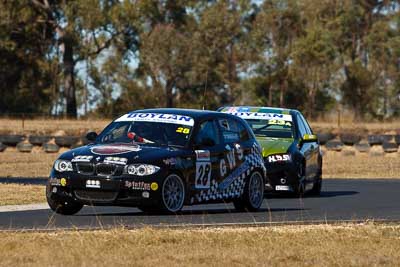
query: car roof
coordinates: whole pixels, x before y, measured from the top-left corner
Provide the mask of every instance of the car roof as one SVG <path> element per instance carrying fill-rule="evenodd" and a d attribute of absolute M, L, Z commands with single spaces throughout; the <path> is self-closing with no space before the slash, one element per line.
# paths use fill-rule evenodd
<path fill-rule="evenodd" d="M 231 112 L 249 112 L 268 113 L 287 114 L 292 114 L 292 112 L 298 112 L 297 110 L 293 109 L 282 108 L 274 107 L 254 106 L 226 106 L 221 108 L 220 107 L 219 111 L 224 112 L 230 111 Z"/>
<path fill-rule="evenodd" d="M 192 117 L 195 120 L 200 120 L 204 118 L 215 117 L 228 117 L 226 116 L 221 116 L 222 113 L 216 111 L 204 110 L 191 109 L 171 108 L 155 108 L 153 109 L 147 109 L 137 110 L 129 112 L 130 113 L 162 113 L 166 114 L 183 115 Z M 226 115 L 232 116 L 234 115 L 227 114 L 223 114 Z"/>

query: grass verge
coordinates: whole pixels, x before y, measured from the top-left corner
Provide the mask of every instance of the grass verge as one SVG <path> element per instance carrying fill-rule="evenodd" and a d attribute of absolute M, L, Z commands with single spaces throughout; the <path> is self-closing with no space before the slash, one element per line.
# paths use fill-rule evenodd
<path fill-rule="evenodd" d="M 39 185 L 30 185 L 8 184 L 0 184 L 0 206 L 7 205 L 19 205 L 26 204 L 39 203 L 46 202 L 45 191 L 45 186 Z"/>
<path fill-rule="evenodd" d="M 396 266 L 400 261 L 400 226 L 365 224 L 367 225 L 340 225 L 286 226 L 262 228 L 233 228 L 188 230 L 152 229 L 129 230 L 121 229 L 93 231 L 77 231 L 46 233 L 18 232 L 0 232 L 0 241 L 2 247 L 0 254 L 0 266 L 7 266 L 27 265 L 32 266 L 146 266 L 259 266 Z"/>

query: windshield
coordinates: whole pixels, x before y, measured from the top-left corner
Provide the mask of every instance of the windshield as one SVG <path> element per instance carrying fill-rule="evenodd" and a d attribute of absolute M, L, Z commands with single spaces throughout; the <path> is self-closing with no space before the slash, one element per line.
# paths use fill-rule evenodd
<path fill-rule="evenodd" d="M 246 119 L 246 120 L 252 129 L 255 135 L 258 136 L 278 138 L 293 138 L 293 130 L 292 123 L 293 122 L 284 120 L 276 119 L 262 120 L 264 119 Z"/>
<path fill-rule="evenodd" d="M 194 122 L 192 118 L 184 116 L 164 114 L 144 113 L 132 113 L 123 116 L 107 126 L 97 138 L 95 142 L 102 143 L 134 143 L 149 144 L 157 146 L 161 146 L 165 145 L 170 146 L 186 146 L 190 136 Z"/>

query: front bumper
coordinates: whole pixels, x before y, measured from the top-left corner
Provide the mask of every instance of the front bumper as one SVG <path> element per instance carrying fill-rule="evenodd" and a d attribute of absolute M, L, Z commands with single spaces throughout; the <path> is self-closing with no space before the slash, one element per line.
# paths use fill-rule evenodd
<path fill-rule="evenodd" d="M 153 204 L 159 201 L 160 195 L 160 187 L 164 173 L 157 173 L 153 175 L 143 177 L 127 175 L 109 178 L 98 176 L 88 176 L 79 174 L 74 172 L 60 173 L 52 171 L 48 183 L 49 188 L 48 193 L 48 197 L 61 199 L 72 198 L 79 203 L 90 205 L 117 205 L 126 206 L 149 205 Z"/>
<path fill-rule="evenodd" d="M 269 163 L 265 160 L 265 165 L 267 169 L 267 183 L 265 187 L 266 191 L 279 192 L 294 192 L 295 188 L 297 188 L 299 181 L 298 173 L 296 164 L 292 161 L 288 162 L 281 162 Z"/>

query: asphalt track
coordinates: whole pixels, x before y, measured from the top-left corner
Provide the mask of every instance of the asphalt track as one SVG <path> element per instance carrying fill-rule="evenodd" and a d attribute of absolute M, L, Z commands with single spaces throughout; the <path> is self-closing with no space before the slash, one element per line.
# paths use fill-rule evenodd
<path fill-rule="evenodd" d="M 85 207 L 77 214 L 73 216 L 64 216 L 55 214 L 48 209 L 27 211 L 0 212 L 0 229 L 5 230 L 25 229 L 48 230 L 61 228 L 66 229 L 95 229 L 119 226 L 131 228 L 136 228 L 145 226 L 164 227 L 237 225 L 262 225 L 288 223 L 299 223 L 353 221 L 364 221 L 368 220 L 381 221 L 395 221 L 400 222 L 400 179 L 329 179 L 324 180 L 323 191 L 320 197 L 307 197 L 300 199 L 284 197 L 267 196 L 260 212 L 236 212 L 231 204 L 223 204 L 201 205 L 189 207 L 185 207 L 183 211 L 175 215 L 152 215 L 146 214 L 134 208 L 108 207 Z"/>

